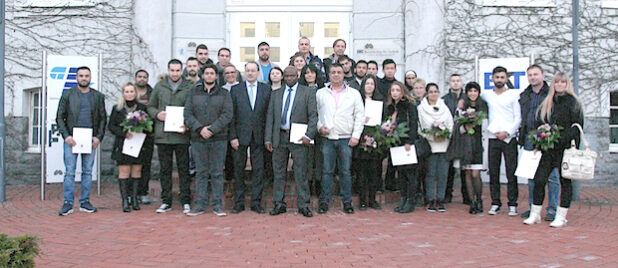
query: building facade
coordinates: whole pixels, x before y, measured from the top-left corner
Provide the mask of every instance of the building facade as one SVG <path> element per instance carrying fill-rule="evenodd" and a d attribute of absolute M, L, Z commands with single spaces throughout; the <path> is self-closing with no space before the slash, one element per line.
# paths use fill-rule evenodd
<path fill-rule="evenodd" d="M 8 182 L 14 184 L 37 182 L 41 171 L 31 167 L 40 165 L 40 133 L 38 117 L 42 70 L 42 52 L 59 55 L 103 56 L 103 85 L 100 90 L 106 95 L 109 108 L 114 104 L 122 83 L 132 80 L 133 73 L 141 67 L 149 72 L 151 86 L 156 83 L 158 75 L 165 73 L 167 61 L 172 58 L 185 59 L 194 55 L 196 46 L 203 43 L 209 47 L 211 59 L 216 62 L 218 48 L 230 47 L 233 63 L 242 70 L 245 61 L 257 59 L 257 44 L 262 41 L 270 42 L 272 60 L 286 67 L 290 57 L 297 49 L 297 41 L 302 36 L 310 37 L 313 53 L 323 59 L 331 54 L 333 40 L 341 38 L 347 41 L 346 53 L 355 59 L 375 60 L 379 63 L 389 57 L 397 62 L 397 79 L 402 80 L 406 70 L 413 70 L 425 80 L 438 83 L 443 91 L 448 88 L 446 81 L 450 73 L 461 73 L 465 81 L 474 81 L 475 58 L 535 57 L 535 62 L 544 67 L 549 80 L 556 71 L 572 72 L 572 8 L 570 0 L 444 0 L 436 1 L 414 0 L 322 0 L 306 1 L 266 0 L 156 0 L 9 0 L 6 4 L 6 47 L 5 114 L 7 118 L 7 166 Z M 615 184 L 616 154 L 618 149 L 618 54 L 616 50 L 618 35 L 618 1 L 585 0 L 580 2 L 580 98 L 585 108 L 587 136 L 594 150 L 600 153 L 597 168 L 597 183 Z M 103 143 L 102 172 L 104 176 L 113 177 L 114 167 L 108 155 L 111 149 L 111 136 Z"/>

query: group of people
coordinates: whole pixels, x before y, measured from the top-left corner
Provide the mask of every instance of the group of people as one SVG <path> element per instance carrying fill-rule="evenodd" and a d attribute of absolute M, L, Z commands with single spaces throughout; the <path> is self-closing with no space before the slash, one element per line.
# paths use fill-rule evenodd
<path fill-rule="evenodd" d="M 549 189 L 549 205 L 546 218 L 556 227 L 564 226 L 572 194 L 571 181 L 561 177 L 558 170 L 564 150 L 575 140 L 579 143 L 579 133 L 572 123 L 583 125 L 582 109 L 574 93 L 570 79 L 565 73 L 557 73 L 547 85 L 543 69 L 538 65 L 531 65 L 527 71 L 529 86 L 522 91 L 507 88 L 508 76 L 506 68 L 498 66 L 492 71 L 493 89 L 482 92 L 478 82 L 463 84 L 461 74 L 450 75 L 448 93 L 441 97 L 437 83 L 427 83 L 413 71 L 406 72 L 404 82 L 395 80 L 396 64 L 391 58 L 382 62 L 383 79 L 377 77 L 378 63 L 374 61 L 354 60 L 345 54 L 346 42 L 340 38 L 333 43 L 333 55 L 322 60 L 310 52 L 310 40 L 302 36 L 288 66 L 282 69 L 270 60 L 270 45 L 264 41 L 257 45 L 259 60 L 246 62 L 243 77 L 230 61 L 231 50 L 219 48 L 217 65 L 210 60 L 207 45 L 197 46 L 195 57 L 189 57 L 185 63 L 175 59 L 169 60 L 167 74 L 160 77 L 153 89 L 148 84 L 149 74 L 144 70 L 137 70 L 134 83 L 125 83 L 107 124 L 104 95 L 89 87 L 90 71 L 87 66 L 78 68 L 76 77 L 78 85 L 64 92 L 60 100 L 56 121 L 64 140 L 64 159 L 66 167 L 64 182 L 64 205 L 58 214 L 67 215 L 73 212 L 75 163 L 78 155 L 72 153 L 74 127 L 92 128 L 92 148 L 96 149 L 103 139 L 106 126 L 115 138 L 112 155 L 118 166 L 118 178 L 123 211 L 140 210 L 140 203 L 149 204 L 148 189 L 153 152 L 156 144 L 160 164 L 161 204 L 156 213 L 164 213 L 172 209 L 172 168 L 175 155 L 179 178 L 180 200 L 185 215 L 192 216 L 203 214 L 207 209 L 209 182 L 211 191 L 210 205 L 217 216 L 227 215 L 223 208 L 224 177 L 233 177 L 233 214 L 245 211 L 245 196 L 250 195 L 250 210 L 260 214 L 266 213 L 261 203 L 265 179 L 273 178 L 273 204 L 270 216 L 286 212 L 285 195 L 288 159 L 292 158 L 298 211 L 307 218 L 313 215 L 309 207 L 311 193 L 319 195 L 318 213 L 327 213 L 333 194 L 333 184 L 337 174 L 344 213 L 353 213 L 352 189 L 359 193 L 359 210 L 382 209 L 376 199 L 376 192 L 383 189 L 400 190 L 400 199 L 394 211 L 401 213 L 413 212 L 416 205 L 424 205 L 429 212 L 446 212 L 445 203 L 451 202 L 454 173 L 460 168 L 463 202 L 470 205 L 470 214 L 483 213 L 481 172 L 489 167 L 491 202 L 488 214 L 496 216 L 501 210 L 500 177 L 501 158 L 505 158 L 509 217 L 517 215 L 518 186 L 515 171 L 518 161 L 518 145 L 529 151 L 535 149 L 527 133 L 546 123 L 556 124 L 564 129 L 556 146 L 543 154 L 535 176 L 529 180 L 530 211 L 522 214 L 528 224 L 539 223 L 546 183 Z M 415 164 L 393 166 L 391 157 L 364 150 L 360 144 L 366 133 L 365 103 L 369 100 L 384 102 L 382 120 L 390 120 L 397 125 L 408 125 L 407 133 L 396 143 L 409 151 L 427 142 L 430 151 Z M 154 130 L 148 134 L 138 156 L 134 157 L 122 153 L 124 141 L 133 135 L 121 126 L 128 113 L 143 111 L 154 120 Z M 80 211 L 96 212 L 89 199 L 94 154 L 82 154 L 82 179 Z M 184 124 L 179 131 L 165 131 L 164 126 L 170 106 L 183 107 Z M 461 113 L 470 109 L 488 114 L 488 120 L 482 125 L 461 124 L 457 120 Z M 248 158 L 251 165 L 251 193 L 246 193 L 245 169 Z M 446 137 L 423 131 L 436 126 L 451 130 Z M 190 168 L 195 165 L 195 201 L 192 205 Z M 384 182 L 382 168 L 385 158 L 388 162 Z M 488 154 L 488 163 L 483 162 L 485 149 Z M 488 139 L 487 149 L 483 145 L 483 137 Z M 300 128 L 302 133 L 290 136 Z"/>

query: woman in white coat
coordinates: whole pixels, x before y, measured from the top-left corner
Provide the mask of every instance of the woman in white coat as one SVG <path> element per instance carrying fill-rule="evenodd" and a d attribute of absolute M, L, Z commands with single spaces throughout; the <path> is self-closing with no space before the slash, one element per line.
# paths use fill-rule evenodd
<path fill-rule="evenodd" d="M 452 132 L 453 120 L 449 109 L 441 98 L 438 86 L 434 83 L 429 83 L 426 87 L 427 95 L 418 107 L 419 126 L 421 130 L 418 132 L 428 140 L 432 151 L 427 160 L 425 183 L 426 191 L 426 199 L 428 202 L 427 210 L 431 212 L 439 211 L 440 212 L 446 212 L 443 202 L 446 188 L 449 162 L 445 159 L 450 137 L 437 137 L 433 135 L 422 133 L 424 129 L 430 130 L 435 126 L 441 126 L 447 128 Z"/>

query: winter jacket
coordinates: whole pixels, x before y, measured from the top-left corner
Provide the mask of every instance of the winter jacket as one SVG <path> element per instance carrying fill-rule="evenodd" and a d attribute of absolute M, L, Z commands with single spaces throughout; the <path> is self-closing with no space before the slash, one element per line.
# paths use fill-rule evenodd
<path fill-rule="evenodd" d="M 184 106 L 187 98 L 194 83 L 183 78 L 180 83 L 176 91 L 173 91 L 168 81 L 168 76 L 166 75 L 161 77 L 153 89 L 148 106 L 148 112 L 155 122 L 155 144 L 189 144 L 189 140 L 190 136 L 188 132 L 183 133 L 169 132 L 164 132 L 164 121 L 162 121 L 157 118 L 157 114 L 162 111 L 165 111 L 167 106 Z"/>
<path fill-rule="evenodd" d="M 426 96 L 421 102 L 421 103 L 418 107 L 418 114 L 420 126 L 419 125 L 420 129 L 431 129 L 434 123 L 438 121 L 443 122 L 447 128 L 451 130 L 452 135 L 453 122 L 453 118 L 448 108 L 442 99 L 438 99 L 436 105 L 430 105 Z M 431 147 L 432 153 L 444 153 L 448 150 L 449 140 L 448 138 L 443 141 L 438 142 L 434 140 L 433 135 L 429 135 L 422 133 L 420 134 L 427 139 Z"/>

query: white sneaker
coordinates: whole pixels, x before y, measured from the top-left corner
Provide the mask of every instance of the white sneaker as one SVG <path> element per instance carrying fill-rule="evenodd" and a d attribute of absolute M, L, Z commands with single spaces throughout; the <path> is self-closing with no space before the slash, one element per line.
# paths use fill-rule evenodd
<path fill-rule="evenodd" d="M 490 210 L 488 212 L 489 215 L 494 215 L 498 214 L 500 210 L 500 206 L 496 205 L 492 205 Z"/>
<path fill-rule="evenodd" d="M 163 203 L 156 211 L 156 213 L 163 213 L 167 212 L 171 210 L 171 206 L 167 204 Z"/>
<path fill-rule="evenodd" d="M 219 208 L 213 208 L 213 212 L 216 216 L 221 217 L 226 216 L 227 214 L 226 212 Z"/>
<path fill-rule="evenodd" d="M 186 214 L 190 212 L 191 210 L 191 208 L 189 204 L 184 204 L 183 207 L 183 213 Z"/>
<path fill-rule="evenodd" d="M 517 208 L 516 206 L 509 206 L 509 209 L 508 216 L 516 216 L 518 215 Z"/>

